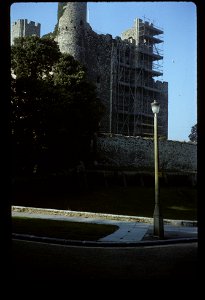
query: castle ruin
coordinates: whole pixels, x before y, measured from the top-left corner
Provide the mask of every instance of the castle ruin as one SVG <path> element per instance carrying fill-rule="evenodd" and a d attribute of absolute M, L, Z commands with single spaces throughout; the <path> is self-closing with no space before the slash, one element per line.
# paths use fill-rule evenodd
<path fill-rule="evenodd" d="M 106 133 L 132 136 L 153 137 L 153 114 L 151 108 L 151 104 L 155 98 L 160 103 L 160 112 L 158 118 L 158 135 L 167 139 L 168 135 L 168 83 L 154 79 L 163 75 L 160 61 L 164 58 L 158 46 L 163 42 L 162 38 L 163 30 L 158 28 L 152 23 L 139 19 L 135 19 L 133 27 L 124 31 L 121 36 L 113 38 L 111 34 L 98 34 L 92 30 L 91 26 L 87 21 L 87 2 L 59 2 L 58 7 L 58 14 L 59 16 L 56 40 L 62 53 L 69 53 L 86 67 L 89 79 L 95 83 L 97 87 L 98 96 L 106 107 L 106 113 L 100 125 L 100 131 Z"/>
<path fill-rule="evenodd" d="M 155 98 L 160 104 L 160 112 L 158 116 L 158 135 L 163 138 L 159 140 L 160 167 L 163 172 L 177 172 L 177 174 L 186 174 L 196 177 L 197 169 L 197 144 L 173 141 L 167 141 L 168 133 L 168 83 L 154 79 L 163 74 L 161 64 L 163 56 L 158 46 L 163 42 L 163 30 L 144 20 L 135 19 L 133 27 L 124 31 L 121 36 L 113 38 L 111 34 L 96 34 L 87 21 L 87 2 L 58 2 L 58 17 L 56 41 L 62 53 L 69 53 L 86 67 L 89 79 L 95 83 L 99 97 L 106 107 L 106 113 L 100 125 L 101 135 L 97 140 L 97 147 L 108 167 L 118 167 L 122 165 L 124 169 L 143 170 L 153 168 L 153 138 L 154 126 L 151 104 Z M 12 44 L 15 37 L 21 37 L 35 34 L 40 37 L 40 24 L 35 22 L 22 19 L 12 23 Z M 111 137 L 107 136 L 107 132 Z"/>

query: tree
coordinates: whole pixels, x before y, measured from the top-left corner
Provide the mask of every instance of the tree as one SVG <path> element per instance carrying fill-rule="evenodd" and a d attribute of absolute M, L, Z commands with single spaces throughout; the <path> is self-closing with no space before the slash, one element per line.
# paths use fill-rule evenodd
<path fill-rule="evenodd" d="M 79 62 L 77 62 L 71 55 L 65 54 L 60 58 L 59 62 L 55 64 L 54 69 L 54 77 L 53 75 L 54 84 L 60 88 L 65 98 L 65 95 L 70 98 L 65 101 L 69 104 L 69 114 L 71 122 L 76 125 L 73 129 L 72 125 L 72 131 L 91 135 L 98 130 L 99 121 L 102 116 L 104 111 L 104 107 L 101 103 L 97 96 L 96 92 L 96 88 L 94 84 L 89 81 L 86 76 L 86 72 Z"/>
<path fill-rule="evenodd" d="M 23 78 L 21 77 L 36 79 L 41 79 L 44 77 L 48 79 L 50 78 L 50 73 L 52 70 L 53 64 L 59 60 L 61 53 L 57 44 L 53 39 L 47 38 L 41 38 L 37 36 L 29 36 L 27 37 L 16 38 L 14 41 L 14 45 L 11 48 L 11 67 L 17 78 Z"/>
<path fill-rule="evenodd" d="M 88 160 L 90 153 L 89 145 L 93 135 L 98 129 L 99 122 L 104 110 L 102 105 L 96 94 L 95 86 L 87 80 L 85 70 L 72 56 L 60 53 L 56 43 L 48 39 L 42 39 L 35 37 L 29 37 L 21 39 L 17 39 L 11 50 L 11 63 L 12 69 L 17 78 L 11 78 L 11 104 L 12 108 L 11 115 L 12 139 L 13 145 L 14 173 L 19 171 L 30 174 L 37 164 L 41 170 L 46 169 L 50 171 L 69 168 L 80 160 Z"/>
<path fill-rule="evenodd" d="M 42 136 L 44 135 L 42 123 L 42 106 L 50 95 L 48 87 L 53 65 L 60 57 L 60 52 L 56 43 L 49 39 L 42 39 L 36 36 L 15 39 L 14 45 L 11 48 L 11 68 L 16 78 L 11 78 L 11 116 L 13 161 L 14 173 L 19 170 L 26 172 L 31 173 L 39 155 L 39 151 L 42 147 Z"/>
<path fill-rule="evenodd" d="M 190 135 L 189 136 L 190 141 L 193 142 L 197 142 L 197 124 L 193 125 L 195 126 L 192 126 Z"/>
<path fill-rule="evenodd" d="M 46 34 L 41 37 L 43 39 L 47 38 L 52 39 L 56 38 L 55 37 L 53 33 L 54 32 L 50 32 Z"/>
<path fill-rule="evenodd" d="M 53 144 L 54 140 L 51 135 L 48 142 L 52 145 L 51 149 L 55 149 L 55 153 L 59 153 L 59 148 L 62 154 L 58 156 L 64 159 L 62 163 L 69 165 L 75 165 L 80 160 L 87 161 L 90 157 L 90 144 L 93 137 L 94 133 L 98 131 L 99 122 L 104 112 L 104 107 L 96 95 L 96 88 L 92 83 L 87 80 L 85 69 L 72 56 L 67 54 L 63 54 L 57 63 L 53 66 L 53 79 L 54 85 L 58 90 L 58 103 L 55 112 L 51 118 L 53 120 L 51 126 L 53 126 L 55 121 L 56 137 L 58 139 L 58 143 Z"/>

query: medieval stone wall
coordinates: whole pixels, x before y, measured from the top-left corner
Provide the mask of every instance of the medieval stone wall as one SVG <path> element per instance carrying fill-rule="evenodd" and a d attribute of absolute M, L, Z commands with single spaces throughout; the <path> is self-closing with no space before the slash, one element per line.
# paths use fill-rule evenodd
<path fill-rule="evenodd" d="M 111 59 L 112 36 L 107 34 L 108 35 L 98 35 L 92 31 L 89 31 L 87 35 L 87 48 L 86 55 L 87 59 L 86 64 L 87 69 L 89 78 L 95 83 L 97 87 L 97 91 L 102 103 L 104 104 L 106 110 L 103 118 L 101 121 L 101 127 L 105 133 L 109 131 L 109 124 L 110 102 L 107 100 L 110 99 L 110 81 L 111 71 L 110 73 Z"/>
<path fill-rule="evenodd" d="M 102 103 L 104 104 L 106 111 L 105 115 L 101 122 L 101 126 L 105 132 L 108 131 L 109 117 L 109 103 L 108 99 L 110 98 L 110 74 L 111 58 L 112 40 L 112 36 L 108 34 L 104 35 L 103 34 L 99 35 L 92 30 L 91 26 L 87 23 L 84 29 L 84 39 L 83 37 L 84 45 L 84 59 L 80 60 L 86 68 L 89 80 L 90 80 L 96 85 L 97 91 Z M 65 40 L 64 46 L 69 41 L 73 40 L 68 37 L 68 35 L 60 35 L 58 38 L 58 42 L 62 45 L 63 40 Z M 76 49 L 69 48 L 69 53 L 76 57 Z"/>
<path fill-rule="evenodd" d="M 126 49 L 131 51 L 130 56 L 134 57 L 136 51 L 135 42 L 123 40 L 119 37 L 114 38 L 109 34 L 98 34 L 92 30 L 91 26 L 86 20 L 87 2 L 66 2 L 61 3 L 63 12 L 59 20 L 58 29 L 58 34 L 56 40 L 58 42 L 61 52 L 73 55 L 75 59 L 79 60 L 86 68 L 89 79 L 97 86 L 98 95 L 105 107 L 105 114 L 100 123 L 100 132 L 110 132 L 127 134 L 140 135 L 141 131 L 146 135 L 150 135 L 150 124 L 148 124 L 144 131 L 136 126 L 136 118 L 139 124 L 146 124 L 152 122 L 153 116 L 150 104 L 153 100 L 155 93 L 157 93 L 157 99 L 160 104 L 161 112 L 159 119 L 159 135 L 167 137 L 168 131 L 168 83 L 162 83 L 162 86 L 157 91 L 157 83 L 150 95 L 150 90 L 146 90 L 142 98 L 141 86 L 136 96 L 135 91 L 137 87 L 133 82 L 136 76 L 132 74 L 136 64 L 135 60 L 130 66 L 126 60 L 125 55 Z M 132 36 L 137 39 L 136 34 L 136 30 L 132 29 Z M 127 107 L 121 109 L 121 103 L 126 103 Z M 118 62 L 123 56 L 125 61 Z M 121 54 L 121 58 L 119 60 L 119 53 L 124 49 Z M 144 121 L 139 121 L 139 119 L 147 119 Z M 137 77 L 140 82 L 140 78 L 137 73 Z M 125 79 L 123 73 L 127 74 Z M 133 116 L 135 114 L 135 121 Z M 131 33 L 129 32 L 129 38 Z M 123 67 L 119 65 L 121 63 Z"/>
<path fill-rule="evenodd" d="M 154 170 L 154 150 L 153 139 L 148 138 L 136 137 L 118 136 L 116 135 L 111 137 L 108 136 L 104 137 L 98 137 L 97 142 L 97 150 L 100 155 L 100 162 L 108 166 L 117 167 L 132 168 L 138 170 Z M 197 144 L 189 142 L 183 142 L 167 140 L 159 140 L 159 169 L 162 171 L 193 172 L 197 172 Z"/>

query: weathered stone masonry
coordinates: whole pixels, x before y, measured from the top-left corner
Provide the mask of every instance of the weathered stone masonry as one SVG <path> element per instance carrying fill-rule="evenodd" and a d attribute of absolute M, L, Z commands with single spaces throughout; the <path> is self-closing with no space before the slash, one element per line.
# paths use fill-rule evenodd
<path fill-rule="evenodd" d="M 168 132 L 168 83 L 154 79 L 163 74 L 160 68 L 158 70 L 159 61 L 163 58 L 162 53 L 158 51 L 157 44 L 162 43 L 162 39 L 157 36 L 163 35 L 163 31 L 147 21 L 144 22 L 140 19 L 136 19 L 132 28 L 125 31 L 122 36 L 113 38 L 111 34 L 98 34 L 92 30 L 91 26 L 87 21 L 87 2 L 60 2 L 59 9 L 62 13 L 59 19 L 56 40 L 62 53 L 69 53 L 87 67 L 88 78 L 96 84 L 98 95 L 105 106 L 106 110 L 105 115 L 100 124 L 100 131 L 121 134 L 137 136 L 153 136 L 153 114 L 151 110 L 151 103 L 155 98 L 160 104 L 161 112 L 158 118 L 159 135 L 167 138 Z"/>
<path fill-rule="evenodd" d="M 153 139 L 138 137 L 115 136 L 111 137 L 105 136 L 107 137 L 98 137 L 97 142 L 97 149 L 100 154 L 101 160 L 105 165 L 115 167 L 121 167 L 125 169 L 146 170 L 154 170 L 154 152 Z M 197 145 L 193 143 L 182 142 L 166 140 L 159 140 L 159 167 L 160 171 L 171 171 L 193 173 L 197 172 Z"/>
<path fill-rule="evenodd" d="M 13 44 L 15 38 L 24 37 L 34 35 L 36 35 L 40 37 L 40 32 L 41 24 L 33 21 L 29 21 L 26 19 L 20 19 L 12 23 L 11 38 L 11 44 Z"/>

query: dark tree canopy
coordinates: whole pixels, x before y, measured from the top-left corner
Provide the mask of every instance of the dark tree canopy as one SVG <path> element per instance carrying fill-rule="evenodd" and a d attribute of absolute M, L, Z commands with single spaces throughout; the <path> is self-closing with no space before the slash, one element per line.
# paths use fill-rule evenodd
<path fill-rule="evenodd" d="M 90 152 L 90 146 L 91 140 L 98 129 L 98 125 L 104 111 L 101 101 L 97 98 L 95 86 L 87 80 L 86 73 L 83 67 L 72 56 L 60 53 L 57 45 L 52 39 L 43 39 L 33 36 L 14 40 L 15 44 L 11 48 L 11 65 L 13 73 L 16 75 L 11 78 L 11 112 L 12 144 L 14 173 L 22 172 L 27 173 L 32 173 L 35 166 L 38 166 L 39 172 L 51 172 L 69 168 L 74 165 L 80 160 L 87 161 L 92 160 Z"/>
<path fill-rule="evenodd" d="M 195 126 L 192 126 L 190 135 L 189 136 L 190 141 L 195 142 L 197 142 L 197 124 L 193 125 Z"/>
<path fill-rule="evenodd" d="M 48 73 L 52 71 L 53 64 L 59 60 L 61 54 L 59 49 L 56 43 L 53 39 L 47 38 L 42 39 L 36 36 L 28 36 L 30 37 L 15 38 L 14 44 L 11 48 L 11 67 L 18 79 L 24 77 L 35 79 L 41 79 L 44 77 L 49 78 L 50 74 Z"/>

